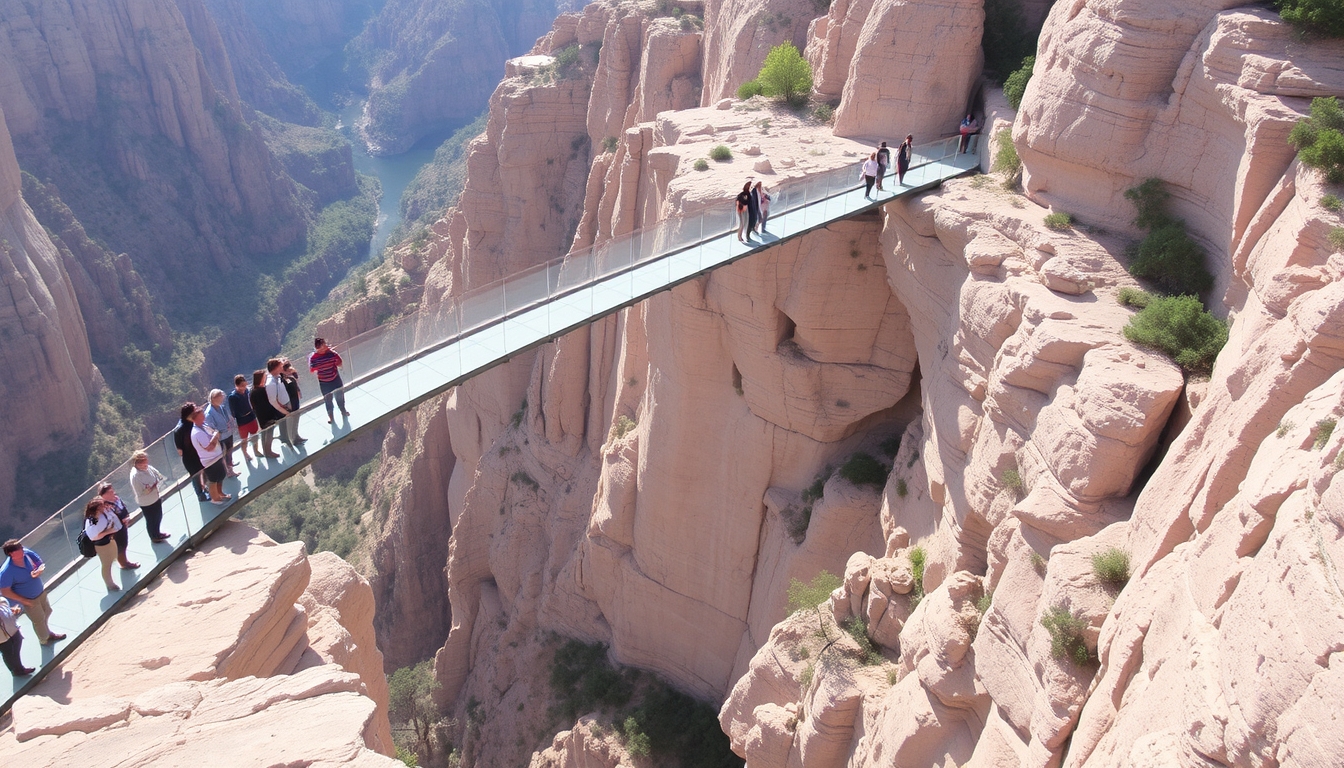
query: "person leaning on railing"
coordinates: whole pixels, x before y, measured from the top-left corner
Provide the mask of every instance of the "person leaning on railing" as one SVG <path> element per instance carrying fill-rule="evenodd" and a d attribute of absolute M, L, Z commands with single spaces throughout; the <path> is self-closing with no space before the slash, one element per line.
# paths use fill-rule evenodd
<path fill-rule="evenodd" d="M 338 370 L 343 366 L 343 360 L 336 350 L 328 345 L 324 338 L 318 336 L 314 341 L 314 351 L 309 357 L 308 361 L 310 370 L 318 380 L 320 390 L 323 396 L 329 424 L 334 420 L 333 398 L 342 415 L 348 419 L 349 414 L 346 408 L 342 379 Z"/>
<path fill-rule="evenodd" d="M 37 553 L 24 547 L 18 539 L 10 539 L 3 544 L 4 562 L 0 567 L 0 596 L 21 605 L 28 616 L 40 644 L 46 645 L 65 639 L 66 634 L 50 632 L 49 621 L 52 610 L 47 591 L 41 578 L 46 566 Z"/>

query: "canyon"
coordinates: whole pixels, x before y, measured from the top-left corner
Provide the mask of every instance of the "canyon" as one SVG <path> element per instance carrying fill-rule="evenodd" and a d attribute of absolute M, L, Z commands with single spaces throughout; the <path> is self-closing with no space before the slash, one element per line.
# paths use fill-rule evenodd
<path fill-rule="evenodd" d="M 1269 9 L 1231 0 L 1066 0 L 1017 6 L 1041 30 L 1033 74 L 1017 110 L 982 77 L 986 0 L 713 0 L 666 3 L 601 0 L 543 23 L 522 3 L 502 46 L 540 37 L 490 93 L 485 131 L 467 145 L 464 191 L 419 241 L 397 245 L 352 301 L 316 327 L 344 339 L 391 319 L 409 324 L 504 276 L 669 219 L 722 210 L 749 177 L 773 189 L 858 165 L 876 141 L 949 136 L 968 109 L 983 115 L 982 174 L 882 206 L 702 276 L 529 351 L 393 421 L 367 486 L 376 532 L 361 576 L 341 561 L 233 524 L 108 624 L 0 726 L 0 753 L 44 757 L 171 727 L 183 761 L 213 744 L 204 731 L 330 717 L 311 742 L 259 745 L 267 761 L 382 764 L 394 751 L 384 673 L 430 660 L 443 730 L 436 759 L 465 765 L 628 766 L 649 764 L 610 707 L 557 715 L 553 671 L 565 640 L 601 645 L 603 658 L 713 706 L 728 749 L 749 766 L 1331 766 L 1344 754 L 1336 724 L 1344 594 L 1335 564 L 1344 556 L 1344 297 L 1338 188 L 1299 160 L 1287 137 L 1317 97 L 1344 96 L 1344 42 L 1301 35 Z M 14 312 L 0 316 L 6 362 L 44 382 L 56 410 L 76 414 L 98 384 L 80 279 L 24 201 L 28 188 L 0 131 L 0 194 Z M 1125 337 L 1135 311 L 1117 298 L 1143 285 L 1126 269 L 1141 234 L 1127 190 L 1151 178 L 1163 181 L 1173 210 L 1209 257 L 1208 308 L 1227 323 L 1228 339 L 1207 377 Z M 775 44 L 802 50 L 834 118 L 761 98 L 733 99 Z M 119 686 L 92 659 L 165 615 L 167 655 L 119 658 Z M 119 270 L 126 297 L 99 309 L 159 333 L 135 297 L 139 272 Z M 383 19 L 418 19 L 419 46 L 442 42 L 425 9 L 389 1 Z M 368 123 L 414 134 L 423 117 L 381 108 L 374 92 Z M 12 114 L 0 89 L 15 148 L 30 142 L 36 111 Z M 395 64 L 383 85 L 416 93 L 411 65 Z M 1096 562 L 1118 552 L 1128 557 L 1124 578 L 1106 580 Z M 40 424 L 53 435 L 86 428 L 74 417 Z M 358 3 L 304 5 L 332 20 Z M 1020 159 L 1020 179 L 991 165 L 1010 153 Z M 202 53 L 194 82 L 225 70 Z M 460 49 L 444 44 L 432 67 L 451 67 Z M 442 121 L 450 104 L 415 100 Z M 243 138 L 220 152 L 250 158 Z M 194 625 L 208 636 L 195 648 L 184 640 Z M 318 61 L 322 42 L 292 52 Z M 287 228 L 251 232 L 281 243 Z M 731 159 L 702 163 L 721 144 Z"/>

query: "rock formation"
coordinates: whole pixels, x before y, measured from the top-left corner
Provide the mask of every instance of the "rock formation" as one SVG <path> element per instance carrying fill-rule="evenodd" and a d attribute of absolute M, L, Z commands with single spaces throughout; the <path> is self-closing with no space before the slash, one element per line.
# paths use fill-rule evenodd
<path fill-rule="evenodd" d="M 424 136 L 463 126 L 481 112 L 502 74 L 500 62 L 526 51 L 549 27 L 560 5 L 554 0 L 512 0 L 445 3 L 422 0 L 389 0 L 353 44 L 370 61 L 370 96 L 360 130 L 374 153 L 394 154 L 406 150 Z"/>
<path fill-rule="evenodd" d="M 6 298 L 0 305 L 0 363 L 7 372 L 0 404 L 0 418 L 23 438 L 0 442 L 0 510 L 9 510 L 14 502 L 16 461 L 37 457 L 83 433 L 89 422 L 90 402 L 97 389 L 97 373 L 93 365 L 85 323 L 75 291 L 59 251 L 22 197 L 22 177 L 3 114 L 0 113 L 0 240 L 0 261 Z"/>
<path fill-rule="evenodd" d="M 124 611 L 114 617 L 29 695 L 17 701 L 0 735 L 0 748 L 9 758 L 33 764 L 101 763 L 112 753 L 125 765 L 200 764 L 256 764 L 396 765 L 386 711 L 387 691 L 380 654 L 372 643 L 373 592 L 348 564 L 330 554 L 307 558 L 301 543 L 279 545 L 242 523 L 228 523 L 197 553 L 175 564 Z"/>

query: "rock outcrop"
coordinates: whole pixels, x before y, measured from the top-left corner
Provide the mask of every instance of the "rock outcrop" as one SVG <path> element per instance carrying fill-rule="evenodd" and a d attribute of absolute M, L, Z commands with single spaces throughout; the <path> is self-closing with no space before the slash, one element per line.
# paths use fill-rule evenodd
<path fill-rule="evenodd" d="M 9 758 L 33 764 L 98 763 L 115 753 L 125 765 L 200 764 L 255 764 L 396 765 L 386 711 L 387 691 L 380 654 L 372 642 L 372 594 L 366 582 L 333 554 L 307 558 L 301 543 L 279 545 L 242 523 L 228 523 L 195 555 L 172 565 L 161 578 L 91 637 L 35 690 L 15 703 L 8 723 L 0 731 L 0 747 Z"/>
<path fill-rule="evenodd" d="M 0 418 L 23 438 L 0 441 L 0 510 L 10 511 L 15 497 L 15 468 L 18 460 L 34 458 L 63 445 L 86 430 L 90 419 L 90 404 L 98 389 L 97 373 L 93 365 L 84 316 L 61 254 L 22 197 L 22 179 L 4 117 L 0 112 L 0 274 L 6 287 L 5 300 L 0 302 L 0 363 L 7 372 L 0 404 Z M 34 520 L 4 520 L 19 528 Z"/>

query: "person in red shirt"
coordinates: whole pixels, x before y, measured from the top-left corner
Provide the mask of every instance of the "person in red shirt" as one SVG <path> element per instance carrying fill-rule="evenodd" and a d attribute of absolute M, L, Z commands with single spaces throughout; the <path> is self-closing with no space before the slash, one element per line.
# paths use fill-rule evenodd
<path fill-rule="evenodd" d="M 309 357 L 309 370 L 317 376 L 328 416 L 328 423 L 332 423 L 334 417 L 333 399 L 340 409 L 342 416 L 348 418 L 349 414 L 346 408 L 342 381 L 339 371 L 343 364 L 343 360 L 335 350 L 328 346 L 323 337 L 316 337 L 314 341 L 314 352 Z"/>

